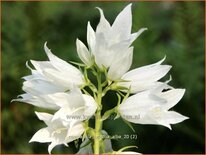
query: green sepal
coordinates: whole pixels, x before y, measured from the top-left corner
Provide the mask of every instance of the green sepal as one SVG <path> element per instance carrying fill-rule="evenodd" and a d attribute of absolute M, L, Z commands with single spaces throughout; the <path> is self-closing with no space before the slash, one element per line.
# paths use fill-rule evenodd
<path fill-rule="evenodd" d="M 91 143 L 92 143 L 89 139 L 88 142 L 82 146 L 80 146 L 80 149 L 85 147 L 89 145 Z"/>
<path fill-rule="evenodd" d="M 130 122 L 129 122 L 122 118 L 122 119 L 124 122 L 124 124 L 125 122 L 134 133 L 135 131 L 135 130 Z"/>
<path fill-rule="evenodd" d="M 79 139 L 76 139 L 74 142 L 75 148 L 79 148 Z"/>
<path fill-rule="evenodd" d="M 129 97 L 131 91 L 131 87 L 130 86 L 127 92 L 127 93 L 123 99 L 122 103 L 123 102 Z"/>
<path fill-rule="evenodd" d="M 87 132 L 88 135 L 92 137 L 96 136 L 95 135 L 95 132 L 93 128 L 88 127 L 86 132 Z"/>
<path fill-rule="evenodd" d="M 84 94 L 91 96 L 90 95 L 85 89 L 84 89 L 81 90 L 85 93 Z"/>
<path fill-rule="evenodd" d="M 87 134 L 88 133 L 84 132 L 82 137 L 82 141 L 84 141 L 87 136 Z"/>
<path fill-rule="evenodd" d="M 69 61 L 70 63 L 81 67 L 86 67 L 86 65 L 82 63 L 75 62 L 71 61 Z"/>
<path fill-rule="evenodd" d="M 114 119 L 115 120 L 119 118 L 120 118 L 120 116 L 118 112 Z"/>
<path fill-rule="evenodd" d="M 121 97 L 117 92 L 116 96 L 117 94 L 118 100 L 117 106 L 115 110 L 116 115 L 114 119 L 115 120 L 119 118 L 120 116 L 118 109 L 121 103 Z"/>
<path fill-rule="evenodd" d="M 110 86 L 112 91 L 113 90 L 120 91 L 118 90 L 124 91 L 128 91 L 130 89 L 128 87 L 120 86 L 118 86 L 116 82 L 114 83 Z"/>
<path fill-rule="evenodd" d="M 119 80 L 115 80 L 115 82 L 131 82 L 131 80 L 117 79 Z"/>
<path fill-rule="evenodd" d="M 111 114 L 116 112 L 116 107 L 114 107 L 114 108 L 107 111 L 106 111 L 102 117 L 102 121 L 106 120 Z"/>

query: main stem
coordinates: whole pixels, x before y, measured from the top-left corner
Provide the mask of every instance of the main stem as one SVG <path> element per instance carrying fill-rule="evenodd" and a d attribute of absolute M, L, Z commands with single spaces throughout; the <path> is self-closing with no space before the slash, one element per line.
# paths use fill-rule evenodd
<path fill-rule="evenodd" d="M 101 104 L 102 100 L 102 92 L 101 77 L 101 73 L 98 68 L 97 74 L 98 90 L 97 97 L 96 101 L 98 105 L 97 111 L 95 117 L 95 130 L 94 145 L 94 154 L 100 154 L 100 147 L 101 137 L 102 139 L 101 135 L 102 123 L 101 117 L 102 103 Z"/>

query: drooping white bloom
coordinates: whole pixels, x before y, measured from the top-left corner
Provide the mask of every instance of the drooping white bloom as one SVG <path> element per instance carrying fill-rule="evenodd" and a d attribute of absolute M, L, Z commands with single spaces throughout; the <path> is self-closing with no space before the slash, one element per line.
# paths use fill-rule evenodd
<path fill-rule="evenodd" d="M 185 92 L 185 89 L 174 89 L 170 87 L 166 84 L 160 84 L 159 86 L 153 89 L 141 92 L 134 95 L 128 98 L 121 104 L 120 105 L 118 109 L 120 114 L 122 118 L 130 122 L 136 123 L 139 124 L 147 124 L 162 125 L 167 127 L 171 129 L 171 128 L 170 124 L 174 124 L 179 123 L 189 118 L 174 111 L 169 111 L 169 109 L 176 105 L 180 100 L 183 96 Z M 169 88 L 170 90 L 166 91 L 162 91 Z"/>
<path fill-rule="evenodd" d="M 82 94 L 79 89 L 75 88 L 73 88 L 70 93 L 59 93 L 53 94 L 48 96 L 53 102 L 57 104 L 60 108 L 54 115 L 53 120 L 60 119 L 66 121 L 73 122 L 73 123 L 82 121 L 88 119 L 92 116 L 93 116 L 96 111 L 97 107 L 97 103 L 95 101 L 91 96 Z"/>
<path fill-rule="evenodd" d="M 44 143 L 51 142 L 51 143 L 48 148 L 48 152 L 51 154 L 52 149 L 57 145 L 63 144 L 67 146 L 69 146 L 66 144 L 76 139 L 80 138 L 80 137 L 83 133 L 85 130 L 82 123 L 77 123 L 70 127 L 70 124 L 67 122 L 62 122 L 62 120 L 58 120 L 52 121 L 53 115 L 46 113 L 44 113 L 36 112 L 37 117 L 41 120 L 44 121 L 47 126 L 47 127 L 41 129 L 36 132 L 31 139 L 30 142 L 37 142 Z"/>
<path fill-rule="evenodd" d="M 32 70 L 32 75 L 24 77 L 26 81 L 24 86 L 22 87 L 26 91 L 30 89 L 38 89 L 38 93 L 43 93 L 46 91 L 52 92 L 56 92 L 64 90 L 69 90 L 73 85 L 80 86 L 84 84 L 84 78 L 81 72 L 76 68 L 70 64 L 54 55 L 47 46 L 47 43 L 45 43 L 44 46 L 45 51 L 49 59 L 49 61 L 37 61 L 31 60 L 32 65 L 34 66 L 35 70 L 30 67 L 28 67 Z M 44 85 L 45 88 L 41 89 Z M 47 90 L 44 89 L 46 88 Z"/>
<path fill-rule="evenodd" d="M 51 81 L 47 78 L 42 75 L 35 70 L 31 69 L 32 73 L 32 75 L 27 76 L 23 77 L 23 79 L 27 80 L 23 82 L 23 86 L 22 89 L 27 93 L 17 96 L 21 98 L 18 98 L 11 101 L 16 101 L 28 103 L 33 105 L 36 106 L 49 109 L 58 109 L 58 106 L 54 103 L 48 98 L 47 97 L 48 94 L 52 94 L 58 92 L 64 92 L 67 88 L 61 86 Z M 33 60 L 32 62 L 34 63 Z"/>
<path fill-rule="evenodd" d="M 54 82 L 64 87 L 66 86 L 70 88 L 74 85 L 79 86 L 83 85 L 85 82 L 82 73 L 76 68 L 65 61 L 64 61 L 57 57 L 52 53 L 51 52 L 46 45 L 46 42 L 44 46 L 45 50 L 45 51 L 50 61 L 49 60 L 50 65 L 48 66 L 35 66 L 35 68 L 41 72 L 47 77 Z"/>
<path fill-rule="evenodd" d="M 85 82 L 82 74 L 78 69 L 66 62 L 57 57 L 50 51 L 45 42 L 44 48 L 47 55 L 49 59 L 49 61 L 37 61 L 31 60 L 31 62 L 35 69 L 32 69 L 27 62 L 27 67 L 30 69 L 32 74 L 28 76 L 23 77 L 24 81 L 22 89 L 27 93 L 18 96 L 22 98 L 19 98 L 12 101 L 26 102 L 36 106 L 37 106 L 50 109 L 57 109 L 58 106 L 54 103 L 54 105 L 47 97 L 47 95 L 59 92 L 64 92 L 71 89 L 74 85 L 81 87 L 80 86 L 84 85 Z"/>
<path fill-rule="evenodd" d="M 27 93 L 17 96 L 21 98 L 14 99 L 11 101 L 15 101 L 27 103 L 38 107 L 49 109 L 58 110 L 59 108 L 59 106 L 51 100 L 50 99 L 49 97 L 48 99 L 48 94 L 44 95 L 33 96 L 33 95 Z"/>
<path fill-rule="evenodd" d="M 132 23 L 131 4 L 127 5 L 119 14 L 112 25 L 107 21 L 102 10 L 98 8 L 100 12 L 100 21 L 95 32 L 88 21 L 87 30 L 87 40 L 89 51 L 86 47 L 81 41 L 77 39 L 77 51 L 80 58 L 85 64 L 89 66 L 92 65 L 94 59 L 96 64 L 101 68 L 104 67 L 109 68 L 109 72 L 108 77 L 109 79 L 114 80 L 119 79 L 130 67 L 132 62 L 132 58 L 133 48 L 129 48 L 132 43 L 142 32 L 146 30 L 146 28 L 142 28 L 137 32 L 131 34 Z M 119 64 L 123 62 L 127 65 L 120 67 Z M 116 73 L 115 70 L 120 70 Z"/>
<path fill-rule="evenodd" d="M 125 81 L 117 83 L 117 87 L 125 87 L 130 88 L 131 93 L 135 93 L 146 90 L 150 89 L 155 86 L 159 85 L 161 82 L 158 81 L 168 73 L 172 66 L 168 65 L 164 65 L 160 64 L 165 60 L 165 56 L 163 59 L 156 63 L 138 68 L 132 70 L 124 74 L 121 78 L 122 80 L 126 80 Z"/>

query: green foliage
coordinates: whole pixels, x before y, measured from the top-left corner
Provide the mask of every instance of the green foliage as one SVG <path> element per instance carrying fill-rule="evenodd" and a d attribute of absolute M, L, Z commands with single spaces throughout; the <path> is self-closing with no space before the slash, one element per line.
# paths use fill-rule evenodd
<path fill-rule="evenodd" d="M 179 87 L 186 88 L 186 93 L 183 99 L 175 108 L 178 112 L 190 117 L 190 119 L 180 124 L 173 126 L 172 132 L 163 127 L 136 125 L 132 124 L 137 134 L 137 138 L 123 138 L 135 134 L 121 119 L 105 121 L 104 127 L 110 135 L 122 135 L 122 138 L 112 140 L 114 149 L 117 150 L 125 146 L 132 145 L 137 145 L 138 149 L 132 150 L 145 153 L 204 153 L 204 67 L 204 2 L 133 2 L 133 33 L 142 27 L 147 27 L 149 31 L 145 31 L 134 43 L 135 48 L 133 68 L 155 62 L 167 56 L 166 63 L 171 64 L 173 67 L 170 73 L 173 78 L 171 84 L 175 87 Z M 42 110 L 29 105 L 20 103 L 11 103 L 9 102 L 19 94 L 24 93 L 21 89 L 22 83 L 21 77 L 29 74 L 29 70 L 25 66 L 26 61 L 31 59 L 38 60 L 47 60 L 43 50 L 44 41 L 48 41 L 48 45 L 56 55 L 65 60 L 70 61 L 80 61 L 77 57 L 75 43 L 77 37 L 86 43 L 86 25 L 89 20 L 94 29 L 99 20 L 99 15 L 95 7 L 98 6 L 105 10 L 105 15 L 111 23 L 117 14 L 127 3 L 123 2 L 18 2 L 2 2 L 2 102 L 2 153 L 47 153 L 47 146 L 39 143 L 28 143 L 33 134 L 44 125 L 35 117 L 34 110 Z M 112 102 L 117 100 L 112 91 L 103 99 L 104 109 L 110 109 L 114 106 Z M 71 143 L 69 148 L 61 146 L 54 149 L 54 153 L 76 153 L 75 143 Z"/>

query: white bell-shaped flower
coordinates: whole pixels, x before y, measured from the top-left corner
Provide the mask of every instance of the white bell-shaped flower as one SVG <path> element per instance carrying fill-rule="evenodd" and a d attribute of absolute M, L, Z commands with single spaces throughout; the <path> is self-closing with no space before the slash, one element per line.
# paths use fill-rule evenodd
<path fill-rule="evenodd" d="M 46 113 L 36 112 L 37 117 L 41 120 L 44 121 L 47 126 L 47 127 L 41 129 L 36 132 L 31 139 L 30 142 L 34 142 L 47 143 L 51 142 L 50 146 L 49 144 L 48 151 L 50 155 L 52 150 L 55 146 L 62 144 L 68 146 L 67 143 L 71 142 L 81 137 L 81 136 L 85 130 L 82 123 L 81 122 L 74 124 L 71 128 L 69 123 L 64 123 L 60 120 L 58 120 L 52 121 L 53 115 Z"/>
<path fill-rule="evenodd" d="M 44 48 L 47 55 L 50 61 L 49 62 L 50 66 L 48 67 L 44 66 L 36 65 L 33 64 L 36 69 L 40 72 L 41 72 L 48 78 L 57 84 L 61 85 L 63 87 L 68 86 L 66 87 L 70 88 L 74 85 L 79 86 L 83 85 L 85 82 L 82 73 L 75 67 L 63 60 L 55 56 L 55 55 L 49 50 L 45 42 Z"/>
<path fill-rule="evenodd" d="M 79 86 L 79 87 L 85 84 L 84 78 L 82 74 L 78 69 L 66 62 L 57 57 L 53 54 L 51 52 L 47 47 L 45 42 L 44 48 L 47 55 L 49 59 L 49 61 L 37 61 L 31 60 L 31 62 L 35 69 L 32 69 L 28 64 L 27 62 L 26 66 L 30 69 L 32 74 L 27 76 L 23 77 L 24 80 L 22 89 L 27 93 L 18 96 L 22 98 L 15 99 L 12 101 L 16 101 L 29 103 L 36 106 L 51 109 L 57 109 L 58 107 L 55 103 L 53 104 L 47 97 L 48 94 L 53 94 L 59 92 L 64 92 L 70 90 L 73 86 L 74 85 Z"/>
<path fill-rule="evenodd" d="M 176 105 L 180 100 L 183 96 L 185 92 L 185 89 L 174 89 L 170 87 L 166 84 L 160 84 L 159 86 L 151 90 L 144 91 L 136 94 L 128 98 L 119 106 L 118 110 L 122 118 L 130 122 L 132 122 L 138 124 L 147 124 L 162 125 L 167 127 L 171 129 L 171 128 L 170 124 L 174 124 L 179 123 L 189 118 L 174 111 L 169 111 L 169 109 Z M 169 88 L 171 90 L 164 91 L 162 91 Z"/>
<path fill-rule="evenodd" d="M 71 93 L 59 93 L 53 94 L 48 96 L 53 102 L 57 104 L 60 108 L 54 115 L 53 120 L 60 119 L 70 122 L 72 121 L 77 122 L 82 121 L 88 119 L 92 116 L 93 116 L 96 111 L 97 107 L 97 103 L 95 101 L 91 96 L 83 94 L 81 92 L 78 88 L 74 88 L 69 92 Z"/>
<path fill-rule="evenodd" d="M 136 93 L 142 91 L 150 89 L 155 86 L 159 85 L 161 82 L 158 81 L 168 73 L 172 66 L 168 65 L 164 65 L 160 64 L 165 60 L 166 57 L 163 58 L 163 59 L 156 63 L 141 67 L 134 69 L 124 74 L 121 78 L 121 79 L 125 81 L 121 81 L 117 83 L 117 86 L 122 87 L 130 88 L 130 92 L 132 93 Z"/>
<path fill-rule="evenodd" d="M 114 80 L 118 79 L 130 68 L 132 61 L 132 53 L 133 49 L 128 49 L 132 43 L 142 32 L 146 30 L 146 28 L 141 29 L 135 33 L 131 33 L 132 23 L 131 4 L 127 5 L 118 15 L 112 25 L 107 21 L 102 10 L 98 8 L 100 12 L 100 21 L 95 32 L 88 21 L 87 30 L 87 40 L 89 51 L 87 48 L 81 41 L 77 39 L 77 52 L 80 58 L 86 65 L 90 66 L 95 62 L 100 68 L 104 67 L 109 68 L 109 76 L 108 74 L 109 79 Z M 119 64 L 124 62 L 126 67 L 120 67 Z M 119 70 L 119 72 L 115 72 L 114 70 Z"/>

